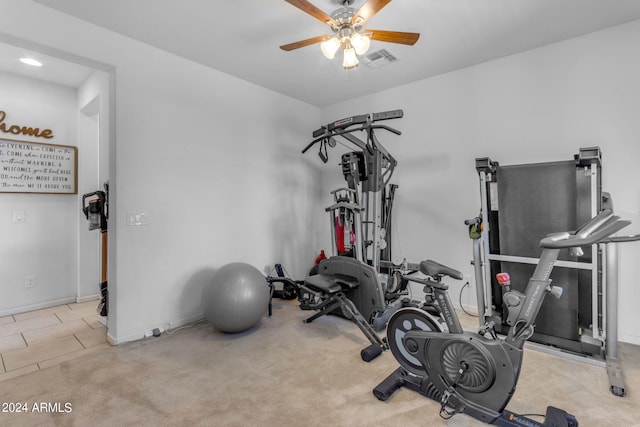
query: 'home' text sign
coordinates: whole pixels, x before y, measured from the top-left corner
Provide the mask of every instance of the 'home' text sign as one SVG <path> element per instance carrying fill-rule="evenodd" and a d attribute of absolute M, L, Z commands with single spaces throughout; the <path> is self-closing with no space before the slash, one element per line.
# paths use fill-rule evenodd
<path fill-rule="evenodd" d="M 0 192 L 17 193 L 42 193 L 65 194 L 77 194 L 77 148 L 72 146 L 57 145 L 11 140 L 0 138 Z"/>

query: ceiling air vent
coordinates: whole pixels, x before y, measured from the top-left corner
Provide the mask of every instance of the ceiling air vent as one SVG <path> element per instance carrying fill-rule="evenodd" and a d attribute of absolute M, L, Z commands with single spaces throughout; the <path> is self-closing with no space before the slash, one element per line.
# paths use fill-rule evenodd
<path fill-rule="evenodd" d="M 362 62 L 366 65 L 371 68 L 378 68 L 393 62 L 397 61 L 397 59 L 391 52 L 386 49 L 382 49 L 369 53 L 361 58 Z"/>

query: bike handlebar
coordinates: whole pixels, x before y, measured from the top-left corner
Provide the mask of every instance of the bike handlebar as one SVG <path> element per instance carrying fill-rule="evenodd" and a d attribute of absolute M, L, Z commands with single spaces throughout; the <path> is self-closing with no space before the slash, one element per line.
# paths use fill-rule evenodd
<path fill-rule="evenodd" d="M 614 216 L 611 209 L 606 209 L 586 223 L 573 233 L 567 232 L 555 233 L 543 238 L 540 242 L 540 247 L 544 248 L 557 249 L 585 246 L 600 243 L 608 243 L 640 240 L 640 236 L 614 237 L 609 237 L 613 234 L 631 224 L 631 221 L 621 220 L 619 216 Z"/>
<path fill-rule="evenodd" d="M 612 209 L 605 209 L 586 223 L 581 226 L 574 234 L 580 238 L 586 238 L 600 228 L 609 222 L 615 221 L 620 218 L 613 215 Z"/>
<path fill-rule="evenodd" d="M 636 241 L 640 241 L 640 234 L 635 234 L 637 235 L 611 237 L 607 239 L 606 238 L 603 242 L 607 243 L 630 242 Z"/>

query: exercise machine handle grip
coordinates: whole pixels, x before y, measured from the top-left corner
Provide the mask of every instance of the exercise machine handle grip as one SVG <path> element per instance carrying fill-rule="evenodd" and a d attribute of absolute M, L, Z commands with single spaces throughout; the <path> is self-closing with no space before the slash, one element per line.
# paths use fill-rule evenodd
<path fill-rule="evenodd" d="M 613 216 L 613 211 L 610 209 L 603 209 L 600 213 L 584 224 L 577 230 L 573 234 L 581 238 L 585 238 L 609 221 L 613 218 L 619 218 Z"/>
<path fill-rule="evenodd" d="M 370 127 L 374 129 L 383 129 L 393 133 L 397 135 L 401 135 L 401 131 L 398 130 L 385 125 L 374 125 Z"/>
<path fill-rule="evenodd" d="M 630 221 L 622 220 L 617 216 L 613 216 L 611 210 L 607 209 L 602 212 L 577 230 L 574 234 L 567 232 L 555 233 L 546 237 L 539 242 L 542 248 L 558 249 L 576 247 L 590 245 L 602 242 L 605 243 L 611 242 L 613 238 L 607 239 L 608 237 L 632 223 Z"/>
<path fill-rule="evenodd" d="M 401 135 L 400 131 L 384 125 L 370 125 L 378 121 L 394 119 L 403 117 L 403 110 L 398 109 L 383 112 L 368 114 L 358 115 L 338 120 L 321 127 L 316 130 L 312 133 L 314 140 L 305 147 L 302 151 L 303 154 L 318 142 L 331 136 L 336 136 L 358 130 L 362 130 L 368 127 L 376 129 L 384 129 L 397 135 Z M 363 125 L 358 129 L 347 129 L 355 125 Z"/>
<path fill-rule="evenodd" d="M 332 205 L 324 209 L 327 213 L 328 212 L 334 211 L 341 208 L 345 208 L 351 210 L 355 212 L 360 212 L 363 210 L 359 205 L 351 203 L 345 202 L 339 202 L 337 203 Z"/>
<path fill-rule="evenodd" d="M 607 239 L 610 235 L 615 233 L 630 224 L 632 222 L 628 221 L 616 220 L 585 238 L 581 238 L 577 236 L 566 233 L 559 233 L 564 237 L 559 239 L 554 239 L 555 234 L 547 237 L 541 240 L 540 246 L 544 248 L 557 249 L 567 248 L 590 245 L 598 243 L 609 243 L 613 239 Z"/>
<path fill-rule="evenodd" d="M 319 139 L 315 139 L 305 147 L 302 151 L 303 154 L 307 152 L 310 148 L 318 142 L 324 138 L 317 138 Z"/>
<path fill-rule="evenodd" d="M 634 234 L 636 235 L 611 237 L 609 238 L 604 240 L 603 243 L 612 243 L 625 242 L 629 242 L 640 241 L 640 234 Z"/>

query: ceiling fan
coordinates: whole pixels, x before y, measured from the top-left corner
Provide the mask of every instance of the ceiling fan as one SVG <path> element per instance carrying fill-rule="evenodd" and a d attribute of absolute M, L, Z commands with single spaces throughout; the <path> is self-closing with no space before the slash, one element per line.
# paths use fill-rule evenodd
<path fill-rule="evenodd" d="M 366 22 L 392 0 L 367 0 L 357 11 L 350 6 L 355 0 L 339 0 L 343 7 L 335 11 L 330 16 L 306 0 L 284 0 L 287 2 L 326 24 L 331 28 L 333 35 L 322 35 L 280 46 L 284 51 L 289 51 L 321 42 L 321 50 L 328 59 L 333 59 L 338 49 L 343 48 L 343 68 L 348 69 L 358 67 L 358 55 L 363 55 L 368 49 L 372 40 L 408 45 L 414 45 L 419 37 L 420 33 L 415 33 L 381 30 L 362 29 Z"/>

